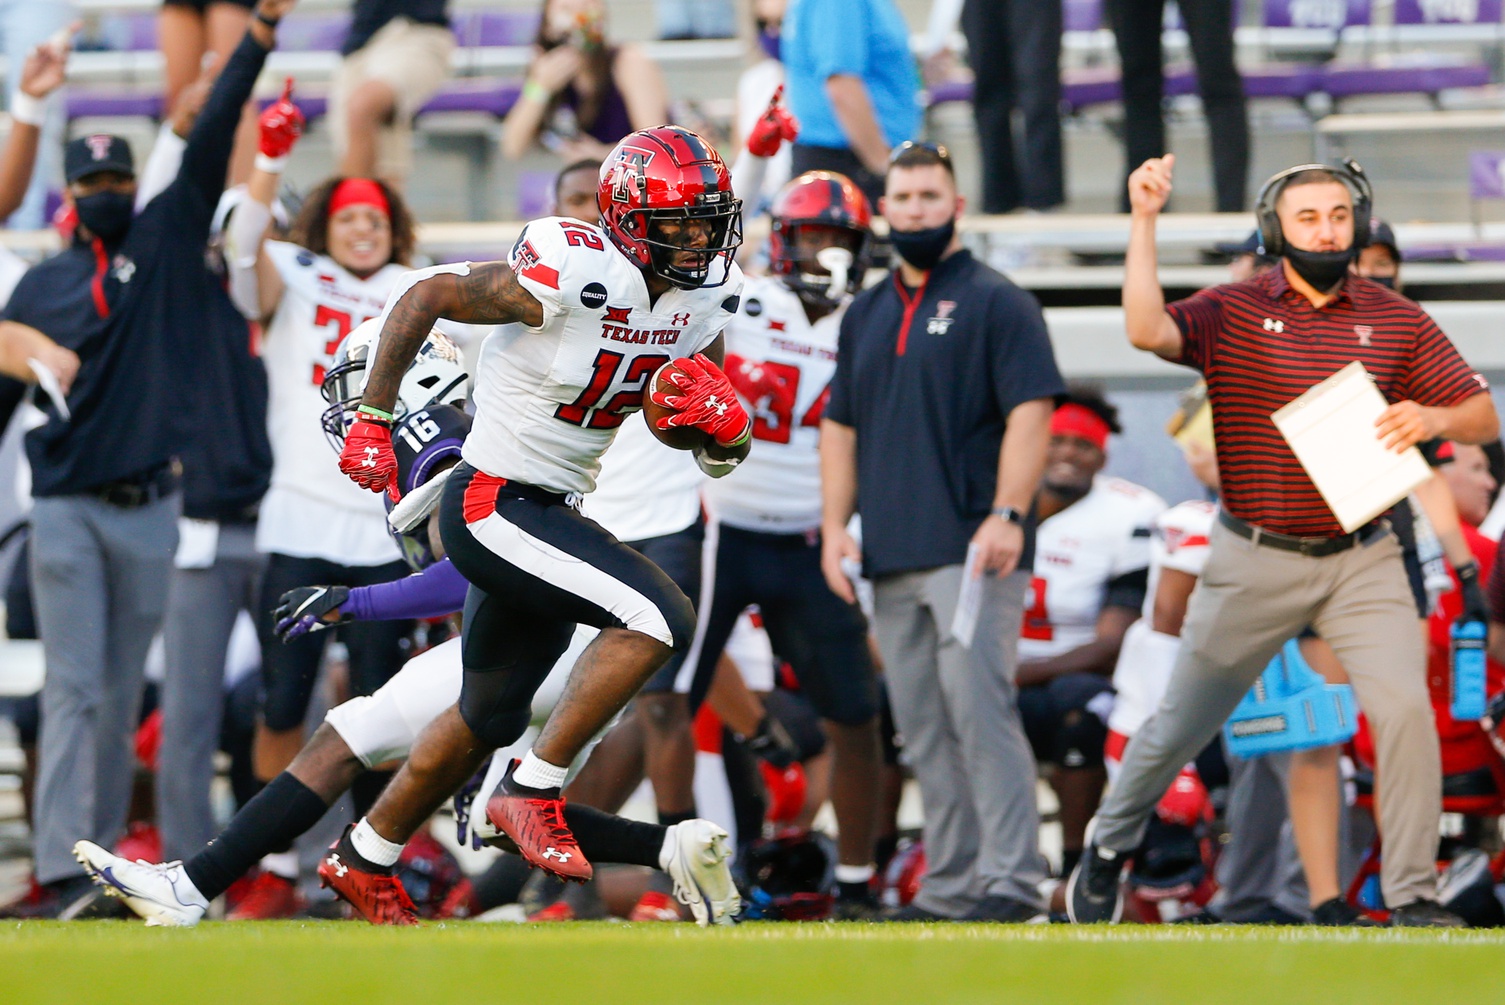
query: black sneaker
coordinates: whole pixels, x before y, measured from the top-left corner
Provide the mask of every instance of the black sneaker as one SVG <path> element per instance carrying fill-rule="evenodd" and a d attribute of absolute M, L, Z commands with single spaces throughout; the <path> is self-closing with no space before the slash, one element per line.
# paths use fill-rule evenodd
<path fill-rule="evenodd" d="M 904 906 L 886 911 L 877 919 L 884 922 L 907 923 L 950 922 L 956 920 L 929 911 L 913 903 Z"/>
<path fill-rule="evenodd" d="M 1117 923 L 1122 916 L 1121 878 L 1128 861 L 1128 854 L 1098 847 L 1094 843 L 1084 850 L 1082 858 L 1068 880 L 1066 899 L 1068 916 L 1074 924 Z"/>
<path fill-rule="evenodd" d="M 1419 899 L 1391 910 L 1390 925 L 1394 927 L 1452 928 L 1463 928 L 1468 927 L 1464 919 L 1431 900 L 1425 899 Z"/>
<path fill-rule="evenodd" d="M 1340 897 L 1334 897 L 1312 909 L 1313 923 L 1320 926 L 1337 927 L 1380 927 L 1377 923 L 1357 908 Z"/>
<path fill-rule="evenodd" d="M 831 916 L 834 921 L 855 921 L 872 922 L 881 920 L 884 910 L 875 895 L 866 891 L 861 896 L 838 896 L 833 903 Z"/>
<path fill-rule="evenodd" d="M 1041 909 L 1017 899 L 1000 895 L 989 895 L 982 900 L 958 920 L 969 922 L 986 922 L 1011 924 L 1042 923 L 1048 920 L 1048 915 Z"/>

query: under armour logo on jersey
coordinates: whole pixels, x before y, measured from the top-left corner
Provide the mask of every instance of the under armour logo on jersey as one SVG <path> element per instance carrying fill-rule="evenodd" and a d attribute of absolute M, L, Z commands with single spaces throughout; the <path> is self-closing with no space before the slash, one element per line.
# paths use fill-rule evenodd
<path fill-rule="evenodd" d="M 366 455 L 362 462 L 362 467 L 373 468 L 377 466 L 377 456 L 380 448 L 373 446 L 364 447 L 365 455 Z"/>
<path fill-rule="evenodd" d="M 573 857 L 572 853 L 565 851 L 561 851 L 550 845 L 542 854 L 541 857 L 546 860 L 551 859 L 557 859 L 562 863 L 567 862 Z"/>
<path fill-rule="evenodd" d="M 672 324 L 679 327 L 683 327 L 689 324 L 691 315 L 687 312 L 683 313 L 676 313 L 672 319 Z"/>
<path fill-rule="evenodd" d="M 714 410 L 718 416 L 724 415 L 729 407 L 729 403 L 722 401 L 715 395 L 710 395 L 705 402 L 705 407 L 709 410 Z"/>
<path fill-rule="evenodd" d="M 1263 322 L 1264 331 L 1276 333 L 1282 333 L 1284 329 L 1284 322 L 1280 320 L 1265 318 Z"/>
<path fill-rule="evenodd" d="M 1358 339 L 1359 345 L 1367 347 L 1371 345 L 1371 340 L 1374 330 L 1372 326 L 1366 325 L 1354 325 L 1354 331 Z"/>
<path fill-rule="evenodd" d="M 343 878 L 350 869 L 342 862 L 338 853 L 334 853 L 329 856 L 326 862 L 333 870 L 337 876 Z"/>

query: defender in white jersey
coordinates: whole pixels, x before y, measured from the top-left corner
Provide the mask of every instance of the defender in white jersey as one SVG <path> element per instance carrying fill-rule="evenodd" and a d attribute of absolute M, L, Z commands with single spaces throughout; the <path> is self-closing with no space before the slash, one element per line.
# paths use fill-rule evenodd
<path fill-rule="evenodd" d="M 1116 410 L 1095 387 L 1073 385 L 1052 416 L 1045 469 L 1036 503 L 1039 519 L 1033 577 L 1019 642 L 1019 709 L 1037 761 L 1053 765 L 1050 780 L 1061 805 L 1063 875 L 1074 866 L 1084 844 L 1085 828 L 1098 802 L 1106 778 L 1103 757 L 1107 720 L 1113 701 L 1110 679 L 1125 632 L 1138 617 L 1146 594 L 1152 523 L 1166 505 L 1155 493 L 1126 481 L 1102 475 L 1109 433 L 1120 432 Z"/>
<path fill-rule="evenodd" d="M 558 788 L 571 761 L 660 665 L 689 642 L 695 620 L 688 600 L 660 569 L 576 511 L 571 498 L 592 488 L 602 452 L 662 369 L 665 379 L 652 389 L 659 429 L 699 429 L 694 453 L 707 473 L 723 475 L 747 455 L 752 426 L 720 368 L 720 332 L 737 308 L 742 276 L 730 257 L 740 243 L 740 208 L 721 157 L 694 132 L 668 126 L 630 134 L 603 165 L 598 200 L 603 227 L 552 217 L 528 225 L 505 263 L 437 267 L 408 275 L 392 296 L 358 420 L 350 427 L 339 466 L 365 488 L 385 490 L 397 472 L 389 428 L 399 380 L 427 330 L 440 316 L 463 322 L 524 325 L 495 333 L 483 350 L 475 422 L 440 509 L 441 534 L 451 561 L 472 586 L 465 611 L 461 700 L 431 724 L 371 812 L 338 845 L 343 868 L 325 876 L 340 894 L 353 899 L 386 882 L 402 844 L 490 751 L 515 741 L 529 722 L 531 696 L 581 623 L 602 629 L 577 663 L 563 694 L 533 747 L 507 775 L 487 805 L 487 815 L 531 863 L 566 878 L 586 880 L 593 872 L 565 822 Z"/>
<path fill-rule="evenodd" d="M 727 330 L 727 373 L 752 416 L 756 448 L 736 478 L 711 483 L 704 491 L 713 522 L 708 537 L 708 587 L 697 638 L 686 666 L 692 707 L 704 697 L 720 656 L 742 610 L 757 604 L 776 653 L 792 665 L 803 692 L 824 721 L 834 754 L 833 801 L 839 832 L 837 917 L 871 916 L 878 909 L 869 891 L 879 794 L 875 780 L 881 771 L 876 678 L 863 614 L 832 593 L 821 571 L 819 425 L 835 363 L 841 315 L 864 274 L 868 257 L 870 209 L 860 190 L 843 175 L 822 171 L 801 174 L 782 189 L 771 207 L 770 276 L 748 281 L 739 313 Z"/>
<path fill-rule="evenodd" d="M 327 404 L 320 390 L 340 344 L 358 324 L 379 314 L 406 266 L 413 244 L 413 221 L 399 195 L 383 183 L 366 179 L 330 179 L 311 192 L 292 228 L 290 242 L 267 239 L 281 167 L 263 158 L 248 181 L 248 194 L 231 218 L 225 246 L 232 296 L 242 313 L 263 325 L 262 354 L 269 380 L 268 424 L 274 459 L 271 485 L 260 506 L 255 546 L 268 557 L 261 587 L 261 630 L 266 698 L 257 736 L 256 769 L 260 779 L 271 780 L 302 747 L 304 714 L 328 636 L 302 638 L 287 646 L 276 641 L 267 615 L 284 591 L 313 581 L 354 587 L 387 581 L 402 574 L 404 566 L 387 530 L 382 502 L 342 479 L 317 431 Z M 402 622 L 372 622 L 341 629 L 342 640 L 349 646 L 352 686 L 356 694 L 369 694 L 397 672 L 403 662 Z M 357 803 L 367 803 L 374 794 L 363 789 Z"/>

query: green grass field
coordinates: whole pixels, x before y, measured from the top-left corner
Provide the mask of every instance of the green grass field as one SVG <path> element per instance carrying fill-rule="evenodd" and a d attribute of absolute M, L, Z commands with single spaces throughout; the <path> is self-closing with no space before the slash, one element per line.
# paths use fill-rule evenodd
<path fill-rule="evenodd" d="M 926 926 L 751 924 L 707 932 L 690 926 L 429 924 L 418 930 L 392 930 L 338 922 L 211 923 L 189 931 L 149 929 L 132 922 L 6 924 L 0 931 L 0 1001 L 10 1005 L 37 1003 L 323 1003 L 434 1005 L 441 1003 L 709 1003 L 940 1003 L 1190 1003 L 1459 1005 L 1505 1001 L 1505 934 L 1224 928 Z"/>

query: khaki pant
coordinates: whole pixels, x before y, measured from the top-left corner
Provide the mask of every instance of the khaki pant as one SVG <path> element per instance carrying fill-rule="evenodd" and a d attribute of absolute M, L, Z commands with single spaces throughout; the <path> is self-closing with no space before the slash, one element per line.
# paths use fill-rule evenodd
<path fill-rule="evenodd" d="M 416 23 L 400 17 L 385 24 L 363 47 L 345 58 L 334 78 L 329 98 L 328 120 L 337 157 L 342 157 L 348 145 L 347 103 L 350 93 L 367 80 L 379 80 L 388 84 L 396 94 L 397 104 L 392 123 L 380 131 L 376 174 L 381 178 L 401 184 L 412 170 L 412 117 L 440 88 L 450 73 L 450 57 L 455 44 L 452 32 L 446 27 Z"/>
<path fill-rule="evenodd" d="M 1131 851 L 1140 843 L 1148 817 L 1177 772 L 1211 740 L 1282 644 L 1310 624 L 1333 648 L 1349 676 L 1374 737 L 1377 754 L 1378 823 L 1385 840 L 1382 883 L 1386 903 L 1393 907 L 1436 895 L 1435 860 L 1441 804 L 1441 756 L 1425 679 L 1425 654 L 1397 543 L 1393 536 L 1318 559 L 1255 545 L 1219 524 L 1213 530 L 1210 559 L 1188 609 L 1180 654 L 1158 710 L 1129 742 L 1118 781 L 1099 810 L 1094 842 L 1115 851 Z"/>

